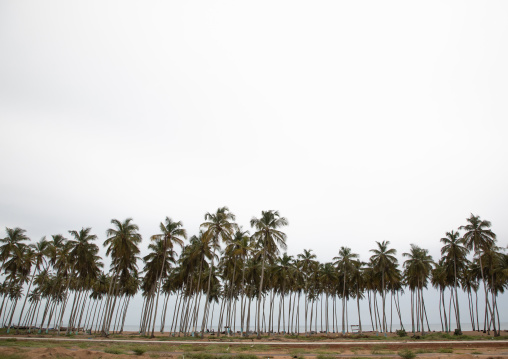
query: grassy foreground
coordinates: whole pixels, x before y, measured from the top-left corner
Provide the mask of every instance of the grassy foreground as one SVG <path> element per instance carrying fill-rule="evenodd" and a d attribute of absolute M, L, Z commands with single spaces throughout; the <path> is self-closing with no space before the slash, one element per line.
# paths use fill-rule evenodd
<path fill-rule="evenodd" d="M 459 335 L 437 332 L 430 333 L 423 336 L 399 336 L 393 333 L 388 336 L 366 333 L 359 335 L 318 334 L 308 337 L 304 335 L 296 336 L 289 335 L 271 336 L 263 336 L 260 340 L 256 340 L 254 335 L 248 338 L 222 336 L 218 337 L 206 337 L 202 340 L 195 337 L 171 337 L 166 334 L 159 334 L 153 339 L 133 333 L 111 335 L 107 338 L 87 334 L 58 335 L 53 332 L 43 335 L 29 334 L 22 331 L 17 335 L 10 334 L 10 338 L 2 328 L 0 334 L 0 358 L 5 359 L 48 358 L 65 359 L 76 358 L 81 359 L 90 358 L 94 359 L 153 358 L 190 359 L 274 359 L 332 359 L 343 357 L 350 359 L 371 359 L 394 358 L 412 359 L 419 357 L 461 359 L 473 359 L 484 354 L 488 358 L 508 358 L 508 335 L 495 337 L 482 333 L 466 333 Z"/>

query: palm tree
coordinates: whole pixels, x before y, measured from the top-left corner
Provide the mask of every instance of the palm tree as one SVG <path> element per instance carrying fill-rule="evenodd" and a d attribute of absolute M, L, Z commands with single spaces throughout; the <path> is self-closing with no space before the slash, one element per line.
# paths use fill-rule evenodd
<path fill-rule="evenodd" d="M 2 265 L 0 267 L 0 272 L 5 269 L 4 265 L 6 261 L 11 257 L 12 253 L 18 250 L 26 244 L 22 242 L 31 240 L 26 236 L 26 230 L 17 227 L 13 229 L 6 228 L 7 237 L 0 239 L 0 260 L 2 261 Z M 8 293 L 5 291 L 0 310 L 0 316 L 3 311 L 4 303 Z M 9 287 L 12 280 L 12 276 L 9 283 Z"/>
<path fill-rule="evenodd" d="M 154 302 L 158 301 L 158 296 L 159 278 L 160 277 L 166 278 L 171 270 L 171 264 L 176 262 L 175 258 L 176 253 L 172 248 L 168 248 L 167 244 L 164 243 L 164 239 L 155 239 L 148 247 L 150 253 L 143 258 L 145 265 L 144 270 L 145 274 L 142 283 L 142 289 L 144 290 L 148 305 L 145 305 L 145 312 L 144 314 L 147 319 L 142 329 L 141 334 L 145 333 L 146 328 L 150 333 L 150 325 L 155 325 L 155 321 L 151 321 L 152 315 L 155 320 L 157 312 L 154 308 Z M 154 328 L 153 327 L 152 334 L 153 334 Z"/>
<path fill-rule="evenodd" d="M 282 305 L 283 329 L 285 332 L 285 309 L 284 300 L 288 287 L 293 280 L 294 274 L 293 257 L 286 254 L 288 253 L 284 253 L 281 257 L 277 258 L 275 265 L 271 274 L 277 277 L 281 287 L 280 292 L 282 301 Z"/>
<path fill-rule="evenodd" d="M 343 283 L 342 306 L 342 334 L 345 335 L 345 317 L 346 285 L 347 279 L 346 281 L 347 271 L 353 268 L 353 262 L 359 257 L 358 254 L 352 253 L 351 248 L 347 247 L 341 247 L 339 251 L 339 256 L 332 258 L 335 260 L 335 264 L 339 270 L 343 271 Z"/>
<path fill-rule="evenodd" d="M 408 258 L 404 263 L 406 280 L 411 288 L 417 288 L 417 300 L 418 302 L 417 311 L 420 315 L 416 317 L 421 319 L 421 330 L 424 335 L 424 318 L 425 308 L 423 298 L 423 288 L 427 286 L 427 281 L 431 273 L 433 263 L 432 257 L 428 254 L 428 250 L 419 247 L 411 243 L 411 248 L 409 253 L 403 253 L 403 256 Z"/>
<path fill-rule="evenodd" d="M 104 243 L 104 247 L 107 247 L 106 255 L 110 255 L 112 260 L 111 267 L 113 275 L 106 300 L 105 312 L 102 329 L 102 335 L 105 336 L 109 335 L 109 330 L 112 317 L 116 302 L 116 299 L 119 289 L 117 291 L 113 303 L 111 303 L 118 276 L 123 272 L 125 276 L 129 272 L 136 272 L 137 268 L 136 261 L 140 252 L 138 246 L 142 239 L 142 235 L 138 233 L 139 228 L 136 224 L 132 223 L 132 218 L 127 218 L 124 222 L 114 219 L 110 220 L 114 227 L 107 230 L 105 234 L 109 237 Z"/>
<path fill-rule="evenodd" d="M 230 241 L 234 232 L 239 227 L 233 222 L 235 219 L 235 215 L 230 212 L 228 207 L 225 206 L 217 209 L 216 213 L 206 213 L 204 218 L 205 222 L 201 224 L 201 228 L 205 231 L 204 235 L 211 238 L 214 246 L 219 244 L 220 239 L 225 242 Z M 210 295 L 211 283 L 214 261 L 215 249 L 212 258 L 209 273 L 206 298 L 201 331 L 201 338 L 203 338 L 206 324 L 206 320 L 210 302 Z"/>
<path fill-rule="evenodd" d="M 278 229 L 284 226 L 288 226 L 288 222 L 286 218 L 280 216 L 278 211 L 269 210 L 267 211 L 262 211 L 260 219 L 253 217 L 250 222 L 251 226 L 257 231 L 252 236 L 261 244 L 262 258 L 262 262 L 261 277 L 258 295 L 258 308 L 257 312 L 258 316 L 257 321 L 257 338 L 261 338 L 260 321 L 260 311 L 261 297 L 263 286 L 265 263 L 267 255 L 278 253 L 278 249 L 279 245 L 284 251 L 286 248 L 286 234 Z"/>
<path fill-rule="evenodd" d="M 311 253 L 313 251 L 304 249 L 302 254 L 298 254 L 297 257 L 299 261 L 299 267 L 302 273 L 303 277 L 304 284 L 305 304 L 305 331 L 308 335 L 307 328 L 307 321 L 308 305 L 310 298 L 309 299 L 310 293 L 310 286 L 311 276 L 317 263 L 316 259 L 316 255 Z"/>
<path fill-rule="evenodd" d="M 354 286 L 356 299 L 357 299 L 357 305 L 359 324 L 359 331 L 361 335 L 363 331 L 360 312 L 360 299 L 363 299 L 364 295 L 363 294 L 365 287 L 365 278 L 364 271 L 362 267 L 364 263 L 358 260 L 354 260 L 356 261 L 352 261 L 351 280 Z"/>
<path fill-rule="evenodd" d="M 31 287 L 34 279 L 36 275 L 36 271 L 40 272 L 40 269 L 43 264 L 46 263 L 46 259 L 48 244 L 48 242 L 44 236 L 40 241 L 35 244 L 29 245 L 33 252 L 31 260 L 35 268 L 28 288 L 19 318 L 18 323 L 18 327 L 16 332 L 17 334 L 21 325 L 21 320 Z"/>
<path fill-rule="evenodd" d="M 496 234 L 490 229 L 491 225 L 491 221 L 483 220 L 478 216 L 476 216 L 471 213 L 470 217 L 466 219 L 468 224 L 464 226 L 460 226 L 459 229 L 467 231 L 463 236 L 465 247 L 469 250 L 474 250 L 475 256 L 479 258 L 480 269 L 483 285 L 484 283 L 485 300 L 486 306 L 489 310 L 491 318 L 493 318 L 494 330 L 496 336 L 501 335 L 496 330 L 495 319 L 493 309 L 491 308 L 489 303 L 481 255 L 481 252 L 488 250 L 496 244 Z"/>
<path fill-rule="evenodd" d="M 162 233 L 151 236 L 151 240 L 160 241 L 162 246 L 163 256 L 161 269 L 158 278 L 157 293 L 157 297 L 151 337 L 155 337 L 154 334 L 155 324 L 159 297 L 160 287 L 162 279 L 162 275 L 164 270 L 166 256 L 168 251 L 172 252 L 175 244 L 178 244 L 181 248 L 183 247 L 184 239 L 187 239 L 187 233 L 182 224 L 181 221 L 175 222 L 170 218 L 166 216 L 165 223 L 160 222 L 160 229 Z"/>
<path fill-rule="evenodd" d="M 329 319 L 328 300 L 329 296 L 333 294 L 335 285 L 339 279 L 339 273 L 336 271 L 331 262 L 327 262 L 319 267 L 318 278 L 319 283 L 322 290 L 320 295 L 326 295 L 325 299 L 321 302 L 325 304 L 325 328 L 327 334 L 329 331 Z"/>
<path fill-rule="evenodd" d="M 19 298 L 21 298 L 23 284 L 28 281 L 29 276 L 34 258 L 32 249 L 30 247 L 23 244 L 19 244 L 14 246 L 9 259 L 4 263 L 5 269 L 8 275 L 10 285 L 9 286 L 11 290 L 9 294 L 13 302 L 10 311 L 9 319 L 7 327 L 7 332 L 9 334 L 14 314 Z"/>
<path fill-rule="evenodd" d="M 446 261 L 450 261 L 453 263 L 454 275 L 454 283 L 456 316 L 457 327 L 460 333 L 461 331 L 460 314 L 459 307 L 457 289 L 457 264 L 462 265 L 465 261 L 467 254 L 467 249 L 463 246 L 464 242 L 464 239 L 459 237 L 459 233 L 452 230 L 451 232 L 447 232 L 445 237 L 441 238 L 440 240 L 444 245 L 441 250 L 441 254 L 445 257 Z"/>
<path fill-rule="evenodd" d="M 78 312 L 78 305 L 75 306 L 74 303 L 79 304 L 79 300 L 82 292 L 89 286 L 89 281 L 97 278 L 103 265 L 100 261 L 100 257 L 98 256 L 99 248 L 93 241 L 97 239 L 97 235 L 91 234 L 91 227 L 86 228 L 82 228 L 79 232 L 75 230 L 68 231 L 73 238 L 66 243 L 73 249 L 68 253 L 72 263 L 71 276 L 75 274 L 75 278 L 80 284 L 78 291 L 75 296 L 69 319 L 69 323 L 67 329 L 67 333 L 69 333 L 76 321 Z M 63 318 L 64 311 L 62 308 L 62 314 L 60 318 L 60 322 Z M 69 289 L 70 280 L 67 284 Z M 78 299 L 76 301 L 76 295 L 78 295 Z"/>
<path fill-rule="evenodd" d="M 370 258 L 374 265 L 377 270 L 381 271 L 382 277 L 382 284 L 381 288 L 382 292 L 383 329 L 382 329 L 386 337 L 386 322 L 385 299 L 385 272 L 391 267 L 395 267 L 397 264 L 397 259 L 395 258 L 396 252 L 394 248 L 389 249 L 388 246 L 390 242 L 388 241 L 379 242 L 375 241 L 378 247 L 379 248 L 370 250 L 370 252 L 374 253 Z"/>
<path fill-rule="evenodd" d="M 254 248 L 248 231 L 243 231 L 240 226 L 235 233 L 231 241 L 225 249 L 226 256 L 230 256 L 234 263 L 233 274 L 236 270 L 236 264 L 239 260 L 242 267 L 242 272 L 241 281 L 239 286 L 239 290 L 235 291 L 239 294 L 241 292 L 240 306 L 241 318 L 241 328 L 240 335 L 243 336 L 244 328 L 243 303 L 245 291 L 245 271 L 247 258 L 250 252 Z M 233 287 L 231 284 L 230 296 L 233 297 Z"/>

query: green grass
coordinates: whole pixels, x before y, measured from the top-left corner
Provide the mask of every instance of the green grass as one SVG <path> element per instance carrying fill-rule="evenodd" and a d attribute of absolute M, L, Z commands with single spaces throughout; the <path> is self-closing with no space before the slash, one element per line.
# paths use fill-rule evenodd
<path fill-rule="evenodd" d="M 440 353 L 453 353 L 453 349 L 449 348 L 442 348 L 437 351 Z"/>
<path fill-rule="evenodd" d="M 185 355 L 184 353 L 185 359 L 258 359 L 257 355 L 248 354 L 226 355 L 217 355 L 206 353 L 186 353 Z M 180 358 L 183 359 L 182 355 Z"/>
<path fill-rule="evenodd" d="M 472 354 L 476 354 L 476 355 L 480 354 L 484 354 L 482 352 L 478 351 L 474 351 L 470 353 Z"/>
<path fill-rule="evenodd" d="M 458 340 L 462 341 L 469 340 L 481 340 L 486 338 L 480 337 L 476 337 L 468 335 L 464 335 L 456 336 L 452 334 L 440 332 L 434 332 L 436 333 L 432 333 L 426 334 L 424 336 L 425 340 L 453 340 L 457 341 Z"/>
<path fill-rule="evenodd" d="M 378 350 L 380 349 L 373 349 L 371 352 L 371 354 L 377 355 L 394 354 L 395 354 L 395 352 L 388 350 L 384 349 Z"/>
<path fill-rule="evenodd" d="M 267 345 L 261 344 L 254 344 L 250 345 L 236 345 L 230 348 L 236 352 L 253 351 L 266 351 L 270 350 L 271 347 Z M 224 345 L 220 347 L 224 348 Z"/>
<path fill-rule="evenodd" d="M 133 349 L 134 354 L 139 355 L 143 355 L 146 351 L 145 349 L 140 347 L 137 347 Z"/>
<path fill-rule="evenodd" d="M 421 348 L 416 350 L 416 354 L 419 354 L 432 353 L 432 351 L 427 349 L 423 349 Z"/>
<path fill-rule="evenodd" d="M 105 348 L 104 351 L 105 353 L 114 354 L 125 354 L 125 351 L 123 349 L 116 347 Z"/>
<path fill-rule="evenodd" d="M 398 355 L 404 359 L 412 359 L 416 357 L 416 355 L 414 351 L 407 349 L 403 349 L 405 350 L 400 350 L 398 353 Z"/>
<path fill-rule="evenodd" d="M 350 350 L 355 354 L 360 350 L 362 350 L 362 348 L 360 347 L 352 347 Z"/>

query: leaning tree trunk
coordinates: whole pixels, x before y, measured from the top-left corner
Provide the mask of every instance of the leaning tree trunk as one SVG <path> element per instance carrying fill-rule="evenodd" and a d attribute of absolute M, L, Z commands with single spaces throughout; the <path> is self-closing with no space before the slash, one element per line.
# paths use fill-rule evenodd
<path fill-rule="evenodd" d="M 457 278 L 456 263 L 456 259 L 454 255 L 454 282 L 456 309 L 456 315 L 457 325 L 457 329 L 458 329 L 460 333 L 461 331 L 460 314 L 459 307 L 457 289 Z"/>
<path fill-rule="evenodd" d="M 215 249 L 214 249 L 211 261 L 211 265 L 209 269 L 209 274 L 207 290 L 207 296 L 205 302 L 204 312 L 201 331 L 201 339 L 205 338 L 204 337 L 204 333 L 206 324 L 206 315 L 208 311 L 209 306 L 210 294 L 211 282 L 211 278 L 213 270 L 215 254 Z"/>
<path fill-rule="evenodd" d="M 34 271 L 34 275 L 33 275 L 28 288 L 27 290 L 27 294 L 25 297 L 24 303 L 23 304 L 18 322 L 18 326 L 16 330 L 16 334 L 20 333 L 19 332 L 19 328 L 21 323 L 20 323 L 22 316 L 26 304 L 27 298 L 28 300 L 28 295 L 30 292 L 31 287 L 34 279 L 35 277 L 35 269 Z"/>
<path fill-rule="evenodd" d="M 362 333 L 361 315 L 360 313 L 360 301 L 359 292 L 358 283 L 357 285 L 357 307 L 358 311 L 359 327 L 359 331 L 361 335 Z"/>
<path fill-rule="evenodd" d="M 160 274 L 156 289 L 157 293 L 155 308 L 154 318 L 153 319 L 152 332 L 150 337 L 153 338 L 155 337 L 154 333 L 156 320 L 158 305 L 158 304 L 160 289 L 165 262 L 166 256 L 166 251 L 164 248 L 164 252 L 162 265 Z"/>
<path fill-rule="evenodd" d="M 260 307 L 261 301 L 260 301 L 262 290 L 264 277 L 265 259 L 265 248 L 263 248 L 262 267 L 262 271 L 261 275 L 260 286 L 258 295 L 258 299 L 257 322 L 258 327 L 257 330 L 257 338 L 259 339 L 261 338 L 260 325 Z"/>
<path fill-rule="evenodd" d="M 484 275 L 483 267 L 482 262 L 481 255 L 479 255 L 480 268 L 482 279 L 485 294 L 486 308 L 486 313 L 488 309 L 490 311 L 490 315 L 493 316 L 494 314 L 489 304 L 488 297 L 487 289 L 485 280 Z M 497 333 L 495 323 L 494 321 L 493 325 L 493 329 L 495 333 Z M 487 322 L 487 320 L 484 321 Z M 490 329 L 490 324 L 489 327 Z"/>

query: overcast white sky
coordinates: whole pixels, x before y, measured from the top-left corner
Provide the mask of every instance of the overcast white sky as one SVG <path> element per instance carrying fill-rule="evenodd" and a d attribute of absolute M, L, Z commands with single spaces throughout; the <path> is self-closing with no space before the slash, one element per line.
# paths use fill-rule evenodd
<path fill-rule="evenodd" d="M 260 215 L 261 210 L 276 209 L 291 222 L 287 229 L 289 254 L 297 254 L 305 248 L 312 248 L 322 261 L 332 260 L 341 246 L 349 246 L 366 260 L 376 241 L 389 240 L 400 253 L 408 251 L 410 243 L 417 243 L 439 256 L 439 237 L 463 224 L 471 212 L 491 221 L 503 248 L 508 244 L 507 204 L 508 56 L 508 2 L 502 1 L 275 1 L 85 1 L 0 1 L 0 227 L 24 227 L 33 239 L 91 226 L 102 242 L 111 219 L 133 217 L 144 237 L 143 249 L 166 215 L 183 222 L 190 235 L 196 233 L 205 213 L 227 204 L 245 229 L 251 217 Z"/>

